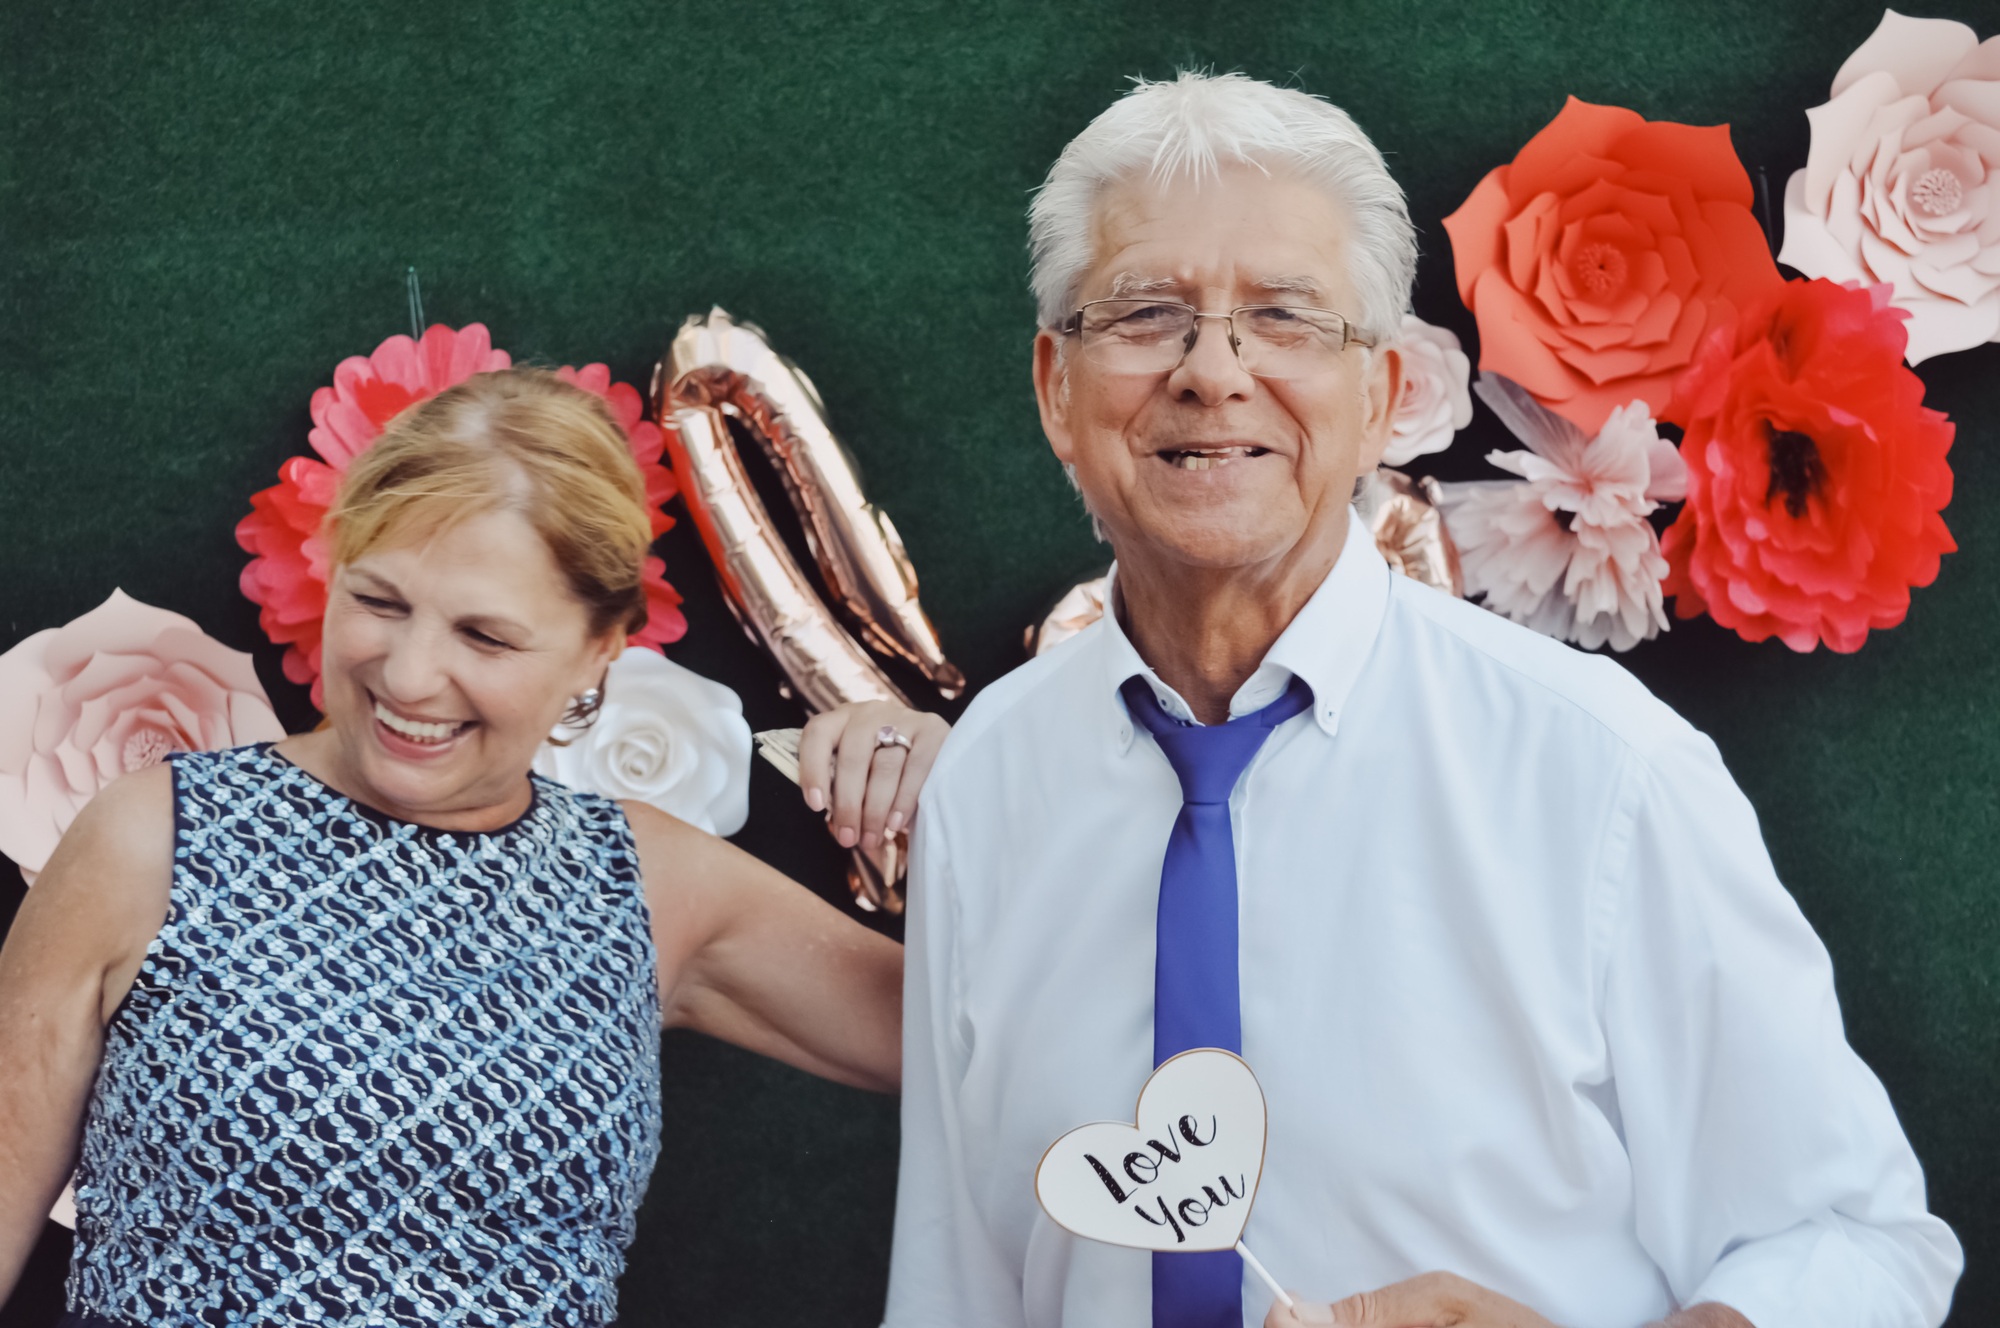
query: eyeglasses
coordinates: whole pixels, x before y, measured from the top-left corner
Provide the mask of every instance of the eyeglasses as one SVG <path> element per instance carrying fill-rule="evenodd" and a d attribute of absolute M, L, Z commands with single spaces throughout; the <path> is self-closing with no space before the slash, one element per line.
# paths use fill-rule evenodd
<path fill-rule="evenodd" d="M 1085 303 L 1059 330 L 1078 337 L 1084 354 L 1106 371 L 1117 374 L 1148 375 L 1172 371 L 1195 345 L 1201 319 L 1222 319 L 1230 325 L 1230 343 L 1245 371 L 1260 377 L 1282 379 L 1309 377 L 1326 369 L 1350 344 L 1371 347 L 1375 344 L 1342 315 L 1322 309 L 1279 305 L 1246 305 L 1224 313 L 1205 314 L 1184 303 L 1142 299 L 1106 299 Z"/>

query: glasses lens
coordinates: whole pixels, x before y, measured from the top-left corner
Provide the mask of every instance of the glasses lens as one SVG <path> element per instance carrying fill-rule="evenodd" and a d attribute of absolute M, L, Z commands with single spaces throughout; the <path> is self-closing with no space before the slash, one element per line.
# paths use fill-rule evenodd
<path fill-rule="evenodd" d="M 1195 311 L 1183 303 L 1134 299 L 1094 301 L 1082 308 L 1077 327 L 1084 353 L 1105 369 L 1114 373 L 1153 374 L 1172 370 L 1186 353 L 1197 318 Z M 1240 307 L 1231 318 L 1238 354 L 1244 369 L 1255 375 L 1274 378 L 1306 377 L 1325 370 L 1347 345 L 1347 323 L 1341 315 L 1320 309 L 1276 305 Z"/>
<path fill-rule="evenodd" d="M 1183 304 L 1143 300 L 1108 300 L 1094 302 L 1083 309 L 1079 329 L 1083 351 L 1110 371 L 1126 373 L 1150 373 L 1172 368 L 1181 358 L 1193 320 L 1193 311 Z"/>
<path fill-rule="evenodd" d="M 1324 310 L 1285 306 L 1254 306 L 1237 310 L 1234 319 L 1242 362 L 1249 373 L 1270 377 L 1300 377 L 1319 372 L 1341 353 L 1346 343 L 1346 322 L 1340 315 Z"/>

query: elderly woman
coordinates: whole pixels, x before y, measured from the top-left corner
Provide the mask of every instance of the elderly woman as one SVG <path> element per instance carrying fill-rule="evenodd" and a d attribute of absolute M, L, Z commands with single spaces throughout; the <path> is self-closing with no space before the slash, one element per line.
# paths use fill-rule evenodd
<path fill-rule="evenodd" d="M 333 562 L 323 655 L 327 726 L 279 743 L 182 756 L 111 786 L 77 819 L 20 912 L 0 959 L 0 1297 L 4 1302 L 73 1161 L 79 1220 L 68 1302 L 74 1324 L 600 1324 L 615 1318 L 617 1280 L 659 1144 L 658 1029 L 691 1027 L 845 1083 L 892 1092 L 899 1079 L 900 950 L 743 853 L 652 808 L 575 792 L 530 773 L 534 752 L 559 719 L 586 722 L 600 703 L 605 669 L 646 614 L 639 575 L 649 536 L 643 489 L 616 423 L 594 397 L 535 370 L 479 376 L 406 412 L 350 470 L 329 520 Z M 807 748 L 808 802 L 832 806 L 845 841 L 908 819 L 943 723 L 899 708 L 865 707 L 819 719 Z M 878 749 L 874 735 L 886 719 L 913 741 Z"/>

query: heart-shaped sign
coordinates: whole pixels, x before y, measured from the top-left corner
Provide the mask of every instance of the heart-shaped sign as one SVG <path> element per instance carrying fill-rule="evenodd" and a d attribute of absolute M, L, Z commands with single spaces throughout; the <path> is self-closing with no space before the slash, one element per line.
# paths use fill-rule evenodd
<path fill-rule="evenodd" d="M 1160 1251 L 1200 1252 L 1235 1248 L 1248 1218 L 1261 1175 L 1266 1138 L 1266 1103 L 1253 1071 L 1240 1057 L 1220 1049 L 1196 1049 L 1176 1056 L 1158 1066 L 1140 1093 L 1133 1124 L 1107 1121 L 1083 1125 L 1062 1136 L 1045 1153 L 1036 1171 L 1036 1195 L 1052 1220 L 1075 1235 L 1116 1245 Z"/>

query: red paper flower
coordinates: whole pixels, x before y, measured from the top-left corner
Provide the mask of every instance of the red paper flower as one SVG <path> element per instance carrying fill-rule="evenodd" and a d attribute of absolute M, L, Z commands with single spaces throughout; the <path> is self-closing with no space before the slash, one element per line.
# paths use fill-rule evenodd
<path fill-rule="evenodd" d="M 1444 224 L 1451 238 L 1459 293 L 1478 321 L 1482 369 L 1520 383 L 1543 404 L 1594 436 L 1613 410 L 1640 399 L 1657 415 L 1704 334 L 1733 320 L 1737 308 L 1781 280 L 1751 209 L 1752 189 L 1724 126 L 1699 127 L 1645 120 L 1633 111 L 1569 99 L 1557 117 L 1526 144 L 1513 162 L 1489 173 Z"/>
<path fill-rule="evenodd" d="M 237 542 L 254 556 L 241 575 L 242 592 L 260 607 L 260 622 L 270 641 L 288 647 L 282 663 L 287 678 L 311 686 L 314 704 L 323 702 L 320 675 L 321 626 L 326 604 L 329 550 L 320 530 L 348 464 L 379 437 L 390 420 L 406 408 L 478 373 L 510 367 L 510 355 L 492 347 L 486 327 L 474 323 L 460 330 L 433 324 L 418 342 L 401 335 L 387 339 L 368 357 L 350 357 L 337 365 L 332 386 L 317 389 L 312 398 L 309 444 L 322 460 L 295 456 L 280 466 L 280 483 L 253 496 L 253 512 L 237 525 Z M 661 507 L 677 492 L 671 472 L 660 463 L 665 441 L 657 426 L 644 420 L 641 396 L 630 385 L 612 382 L 606 365 L 559 369 L 559 377 L 604 399 L 623 429 L 645 482 L 655 537 L 673 525 Z M 633 643 L 656 646 L 678 640 L 687 630 L 678 595 L 664 579 L 664 561 L 647 558 L 644 583 L 650 619 Z"/>
<path fill-rule="evenodd" d="M 1719 330 L 1703 343 L 1664 416 L 1686 429 L 1681 451 L 1690 475 L 1687 505 L 1662 542 L 1671 569 L 1663 587 L 1684 619 L 1704 610 L 1749 641 L 1776 636 L 1797 651 L 1809 651 L 1821 642 L 1839 653 L 1858 649 L 1871 628 L 1895 627 L 1907 615 L 1910 587 L 1928 585 L 1938 573 L 1941 555 L 1957 548 L 1939 514 L 1951 497 L 1953 478 L 1945 458 L 1955 430 L 1943 413 L 1922 407 L 1923 383 L 1903 365 L 1906 312 L 1890 307 L 1891 287 L 1845 287 L 1822 279 L 1792 281 L 1746 308 L 1735 328 Z"/>

